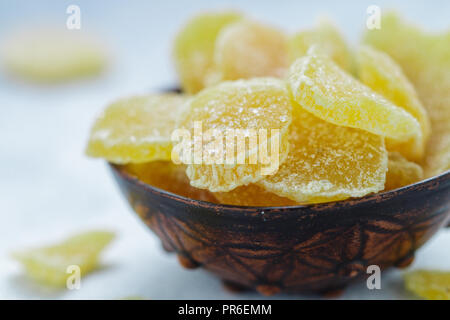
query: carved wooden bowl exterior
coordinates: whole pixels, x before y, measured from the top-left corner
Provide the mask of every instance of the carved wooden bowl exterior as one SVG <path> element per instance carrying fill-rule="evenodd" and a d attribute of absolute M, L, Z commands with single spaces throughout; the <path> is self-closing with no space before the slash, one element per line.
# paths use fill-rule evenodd
<path fill-rule="evenodd" d="M 449 220 L 450 196 L 450 172 L 410 186 L 384 193 L 372 195 L 362 198 L 330 203 L 304 206 L 270 208 L 228 206 L 187 199 L 150 186 L 134 178 L 116 166 L 111 165 L 114 176 L 131 205 L 145 223 L 157 234 L 166 250 L 176 252 L 182 265 L 187 268 L 202 267 L 212 272 L 229 284 L 239 287 L 254 289 L 263 294 L 310 292 L 330 292 L 341 289 L 354 280 L 367 276 L 367 266 L 378 265 L 382 270 L 392 266 L 405 267 L 413 261 L 414 252 L 444 225 Z"/>

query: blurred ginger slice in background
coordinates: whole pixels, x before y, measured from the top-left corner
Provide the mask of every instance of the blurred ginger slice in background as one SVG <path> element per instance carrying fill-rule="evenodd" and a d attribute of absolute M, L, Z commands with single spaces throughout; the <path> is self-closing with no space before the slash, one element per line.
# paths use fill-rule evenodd
<path fill-rule="evenodd" d="M 290 61 L 292 62 L 301 57 L 305 56 L 307 53 L 309 48 L 314 45 L 317 51 L 328 56 L 332 60 L 343 69 L 350 73 L 353 73 L 354 69 L 353 55 L 345 41 L 336 26 L 327 19 L 321 19 L 316 27 L 308 30 L 299 31 L 289 38 L 289 53 Z"/>
<path fill-rule="evenodd" d="M 42 284 L 57 287 L 64 287 L 70 274 L 68 271 L 68 266 L 78 266 L 82 277 L 98 268 L 100 254 L 103 250 L 115 237 L 114 233 L 106 231 L 89 231 L 71 237 L 58 244 L 39 248 L 34 248 L 19 252 L 13 253 L 13 257 L 24 265 L 27 275 L 34 280 Z"/>
<path fill-rule="evenodd" d="M 216 71 L 215 79 L 210 79 L 211 84 L 226 80 L 248 79 L 254 77 L 284 77 L 289 65 L 287 37 L 279 30 L 270 26 L 256 22 L 247 20 L 242 20 L 229 25 L 222 30 L 218 36 L 215 47 L 214 56 L 214 60 Z"/>
<path fill-rule="evenodd" d="M 287 38 L 284 33 L 273 27 L 243 18 L 240 14 L 233 12 L 212 12 L 198 15 L 189 21 L 179 32 L 174 42 L 174 60 L 183 91 L 190 94 L 196 93 L 206 87 L 212 86 L 222 81 L 227 80 L 249 79 L 255 77 L 283 77 L 289 65 L 288 56 L 288 47 Z"/>
<path fill-rule="evenodd" d="M 450 300 L 450 272 L 440 271 L 417 270 L 415 271 L 409 272 L 404 275 L 405 283 L 406 288 L 417 295 L 423 298 L 430 300 Z"/>
<path fill-rule="evenodd" d="M 56 83 L 99 74 L 106 67 L 107 61 L 107 57 L 105 49 L 99 42 L 90 36 L 79 31 L 74 31 L 53 27 L 43 27 L 41 28 L 29 29 L 21 30 L 9 35 L 8 39 L 2 44 L 1 53 L 4 66 L 9 73 L 18 77 L 35 82 L 48 83 Z"/>
<path fill-rule="evenodd" d="M 176 67 L 183 91 L 189 94 L 197 93 L 206 86 L 206 79 L 209 75 L 213 66 L 214 52 L 216 39 L 220 31 L 227 25 L 242 18 L 241 15 L 235 12 L 210 12 L 197 15 L 190 20 L 178 33 L 175 40 L 173 53 Z"/>
<path fill-rule="evenodd" d="M 389 152 L 388 157 L 388 170 L 386 176 L 385 190 L 390 190 L 399 188 L 405 186 L 409 185 L 422 180 L 424 175 L 423 170 L 421 166 L 413 162 L 409 161 L 405 158 L 398 152 Z"/>
<path fill-rule="evenodd" d="M 368 31 L 363 40 L 372 46 L 389 54 L 402 68 L 404 72 L 415 87 L 420 99 L 424 105 L 430 117 L 432 130 L 430 139 L 427 145 L 426 158 L 424 163 L 425 177 L 431 177 L 450 169 L 450 31 L 435 34 L 427 33 L 415 26 L 405 22 L 393 12 L 382 14 L 381 29 Z"/>

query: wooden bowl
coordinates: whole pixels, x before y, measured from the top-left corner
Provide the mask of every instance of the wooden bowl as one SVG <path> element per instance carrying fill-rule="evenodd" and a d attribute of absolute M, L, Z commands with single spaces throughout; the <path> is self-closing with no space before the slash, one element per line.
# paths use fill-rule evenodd
<path fill-rule="evenodd" d="M 416 250 L 450 220 L 450 171 L 427 180 L 402 188 L 361 198 L 323 204 L 282 207 L 244 207 L 216 204 L 189 199 L 158 189 L 138 180 L 117 166 L 110 165 L 116 180 L 134 210 L 149 227 L 157 234 L 166 250 L 176 252 L 182 266 L 188 268 L 202 267 L 212 272 L 226 282 L 227 286 L 235 289 L 244 288 L 254 289 L 266 296 L 281 292 L 288 293 L 323 293 L 338 292 L 352 281 L 368 276 L 366 267 L 377 264 L 382 270 L 392 266 L 405 268 L 412 262 Z"/>

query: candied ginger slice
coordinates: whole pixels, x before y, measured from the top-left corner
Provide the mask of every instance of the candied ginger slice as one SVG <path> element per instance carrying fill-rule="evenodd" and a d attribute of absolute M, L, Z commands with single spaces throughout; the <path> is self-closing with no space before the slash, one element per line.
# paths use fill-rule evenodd
<path fill-rule="evenodd" d="M 289 38 L 289 51 L 290 61 L 292 62 L 301 57 L 305 56 L 312 45 L 316 46 L 318 51 L 328 56 L 343 69 L 353 74 L 354 68 L 353 56 L 344 39 L 335 25 L 327 20 L 321 20 L 315 28 L 308 30 L 300 31 Z"/>
<path fill-rule="evenodd" d="M 246 79 L 256 77 L 283 77 L 288 69 L 288 59 L 287 38 L 282 32 L 272 27 L 255 22 L 246 20 L 242 20 L 226 26 L 220 33 L 217 39 L 214 56 L 217 73 L 216 78 L 210 81 Z"/>
<path fill-rule="evenodd" d="M 450 300 L 450 272 L 440 271 L 418 270 L 409 272 L 404 275 L 405 285 L 408 290 L 423 298 L 430 300 Z"/>
<path fill-rule="evenodd" d="M 173 94 L 162 94 L 160 95 L 139 96 L 120 100 L 108 106 L 96 121 L 92 129 L 86 152 L 89 156 L 100 157 L 117 164 L 150 162 L 156 160 L 170 160 L 172 147 L 171 135 L 176 125 L 178 117 L 182 111 L 187 98 L 181 95 Z"/>
<path fill-rule="evenodd" d="M 46 28 L 37 28 L 30 30 L 22 30 L 11 34 L 2 47 L 2 57 L 6 69 L 13 74 L 31 81 L 45 83 L 53 83 L 62 82 L 84 77 L 96 75 L 105 69 L 107 62 L 107 55 L 105 50 L 98 41 L 86 34 L 53 28 Z"/>
<path fill-rule="evenodd" d="M 412 184 L 419 181 L 423 179 L 424 174 L 421 166 L 413 162 L 409 161 L 405 158 L 398 152 L 389 152 L 388 157 L 388 170 L 386 176 L 385 190 L 390 190 L 399 188 L 408 185 Z"/>
<path fill-rule="evenodd" d="M 273 193 L 267 191 L 263 188 L 255 184 L 249 184 L 249 185 L 237 187 L 237 188 L 228 192 L 220 192 L 214 193 L 215 197 L 218 199 L 220 203 L 229 205 L 248 206 L 291 206 L 296 205 L 296 202 L 284 197 L 280 197 Z"/>
<path fill-rule="evenodd" d="M 134 176 L 140 180 L 148 184 L 163 190 L 191 199 L 212 202 L 217 202 L 215 196 L 210 192 L 206 190 L 196 188 L 190 185 L 189 179 L 186 175 L 186 167 L 183 165 L 177 165 L 169 161 L 155 161 L 153 162 L 138 164 L 128 164 L 122 167 L 122 170 Z"/>
<path fill-rule="evenodd" d="M 395 12 L 383 14 L 381 22 L 383 27 L 378 30 L 372 30 L 366 33 L 364 41 L 372 46 L 389 54 L 402 68 L 404 72 L 415 87 L 420 99 L 425 107 L 430 118 L 432 131 L 427 145 L 424 164 L 425 177 L 431 177 L 450 169 L 450 59 L 450 31 L 446 31 L 434 34 L 425 32 L 418 27 L 402 20 Z"/>
<path fill-rule="evenodd" d="M 290 139 L 291 148 L 287 158 L 275 175 L 268 176 L 261 180 L 257 184 L 274 193 L 300 203 L 315 203 L 341 200 L 351 197 L 360 197 L 370 193 L 382 190 L 384 186 L 387 167 L 387 154 L 383 138 L 359 129 L 338 126 L 321 120 L 296 104 L 291 128 Z"/>
<path fill-rule="evenodd" d="M 209 190 L 213 192 L 224 192 L 229 191 L 239 186 L 258 181 L 265 175 L 277 169 L 287 155 L 288 149 L 289 128 L 292 118 L 291 114 L 292 104 L 284 81 L 271 78 L 253 78 L 255 79 L 224 82 L 214 87 L 205 89 L 190 101 L 179 126 L 190 131 L 194 141 L 179 144 L 184 148 L 174 148 L 175 158 L 188 165 L 186 172 L 193 186 Z M 194 143 L 194 157 L 185 158 L 182 151 L 190 148 Z M 200 157 L 195 160 L 195 146 L 200 141 Z M 203 134 L 199 137 L 195 134 L 198 123 Z M 219 145 L 226 137 L 229 142 Z M 213 138 L 208 139 L 208 131 Z M 261 156 L 263 150 L 269 151 Z"/>
<path fill-rule="evenodd" d="M 431 131 L 430 122 L 427 112 L 420 101 L 414 88 L 401 69 L 386 53 L 377 50 L 369 46 L 362 46 L 358 52 L 358 74 L 360 79 L 364 84 L 391 101 L 396 105 L 406 110 L 418 120 L 421 127 L 421 134 L 410 139 L 409 141 L 401 143 L 391 139 L 386 139 L 387 149 L 391 151 L 397 151 L 401 153 L 410 160 L 415 161 L 420 161 L 424 154 L 426 143 Z"/>
<path fill-rule="evenodd" d="M 402 108 L 398 107 L 360 82 L 338 67 L 335 63 L 325 56 L 318 54 L 311 53 L 295 61 L 290 70 L 289 82 L 295 101 L 319 118 L 337 125 L 361 129 L 368 131 L 375 134 L 395 139 L 400 141 L 404 141 L 420 133 L 420 126 L 417 120 Z"/>
<path fill-rule="evenodd" d="M 90 231 L 73 236 L 58 244 L 46 247 L 30 249 L 25 251 L 13 253 L 13 257 L 24 265 L 27 275 L 35 281 L 46 285 L 58 287 L 64 287 L 70 274 L 67 273 L 68 267 L 74 265 L 80 267 L 81 275 L 83 276 L 95 270 L 98 266 L 98 262 L 99 256 L 102 251 L 114 238 L 114 233 L 106 231 Z"/>
<path fill-rule="evenodd" d="M 174 45 L 174 58 L 176 67 L 183 90 L 187 93 L 195 93 L 206 87 L 206 80 L 213 68 L 215 41 L 220 31 L 229 24 L 241 19 L 241 15 L 234 12 L 211 12 L 198 15 L 191 19 L 183 28 L 176 37 Z"/>

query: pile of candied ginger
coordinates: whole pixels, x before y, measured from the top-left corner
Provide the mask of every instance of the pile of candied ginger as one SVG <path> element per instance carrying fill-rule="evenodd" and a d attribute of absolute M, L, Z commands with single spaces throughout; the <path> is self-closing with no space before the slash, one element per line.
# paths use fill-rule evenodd
<path fill-rule="evenodd" d="M 334 25 L 324 20 L 314 28 L 289 35 L 271 26 L 250 19 L 234 12 L 200 14 L 188 22 L 177 35 L 174 45 L 174 58 L 182 93 L 165 93 L 125 98 L 109 105 L 94 124 L 87 148 L 88 155 L 102 158 L 119 165 L 130 174 L 151 185 L 193 199 L 243 206 L 279 206 L 336 201 L 399 188 L 442 173 L 450 168 L 450 33 L 430 34 L 404 22 L 395 13 L 383 14 L 381 28 L 367 31 L 358 48 L 350 48 Z M 228 133 L 240 133 L 233 137 L 248 142 L 248 149 L 225 148 L 226 161 L 222 161 Z M 192 161 L 187 150 L 198 152 L 202 161 Z M 271 153 L 270 157 L 261 156 L 268 148 Z M 209 135 L 197 136 L 199 129 Z M 181 142 L 180 136 L 192 138 Z"/>

